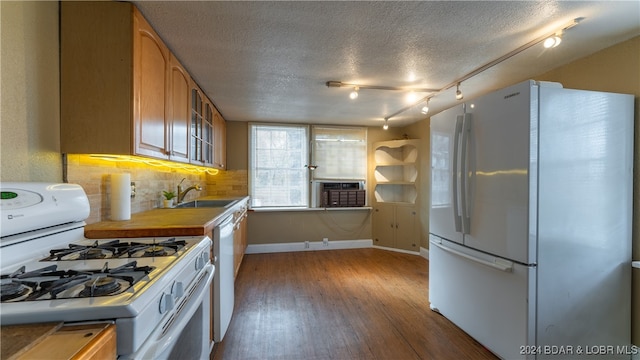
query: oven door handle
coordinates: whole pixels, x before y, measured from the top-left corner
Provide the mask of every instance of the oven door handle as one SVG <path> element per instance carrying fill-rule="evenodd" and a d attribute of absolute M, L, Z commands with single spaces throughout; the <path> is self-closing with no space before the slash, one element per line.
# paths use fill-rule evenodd
<path fill-rule="evenodd" d="M 154 359 L 159 360 L 168 359 L 171 352 L 170 346 L 175 344 L 182 330 L 186 328 L 187 324 L 191 319 L 198 308 L 202 304 L 204 296 L 209 296 L 209 287 L 213 280 L 215 269 L 212 265 L 207 265 L 206 272 L 202 278 L 200 278 L 196 288 L 183 309 L 176 315 L 177 317 L 166 331 L 163 326 L 159 326 L 149 337 L 148 341 L 134 354 L 120 359 Z M 206 306 L 210 307 L 208 300 Z M 202 321 L 208 321 L 206 318 Z"/>

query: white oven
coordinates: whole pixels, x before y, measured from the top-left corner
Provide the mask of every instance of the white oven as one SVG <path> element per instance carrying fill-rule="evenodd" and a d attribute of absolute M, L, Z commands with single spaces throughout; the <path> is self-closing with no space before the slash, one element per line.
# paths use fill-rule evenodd
<path fill-rule="evenodd" d="M 71 323 L 109 321 L 116 324 L 118 357 L 122 359 L 160 359 L 173 358 L 208 359 L 211 346 L 209 339 L 211 309 L 209 289 L 214 276 L 214 268 L 209 259 L 212 242 L 207 236 L 110 239 L 85 239 L 84 234 L 84 221 L 89 213 L 88 199 L 80 186 L 68 184 L 30 183 L 1 183 L 0 213 L 1 217 L 0 262 L 1 283 L 0 294 L 0 322 L 4 325 L 57 321 Z"/>

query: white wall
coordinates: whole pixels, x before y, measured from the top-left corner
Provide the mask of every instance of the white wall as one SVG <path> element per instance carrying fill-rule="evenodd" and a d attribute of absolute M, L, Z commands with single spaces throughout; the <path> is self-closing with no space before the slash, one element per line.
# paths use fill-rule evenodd
<path fill-rule="evenodd" d="M 0 1 L 0 73 L 1 77 L 0 100 L 0 181 L 37 181 L 62 182 L 62 169 L 59 139 L 60 122 L 59 117 L 59 66 L 58 1 Z"/>

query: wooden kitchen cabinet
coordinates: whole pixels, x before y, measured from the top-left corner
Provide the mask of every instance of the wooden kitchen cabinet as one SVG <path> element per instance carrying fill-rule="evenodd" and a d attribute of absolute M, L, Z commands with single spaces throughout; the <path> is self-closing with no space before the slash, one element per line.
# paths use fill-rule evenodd
<path fill-rule="evenodd" d="M 190 134 L 191 148 L 191 163 L 204 166 L 209 166 L 213 165 L 213 141 L 214 137 L 213 116 L 214 116 L 213 105 L 196 83 L 192 80 L 191 85 L 191 130 Z"/>
<path fill-rule="evenodd" d="M 226 169 L 226 122 L 224 118 L 216 111 L 214 114 L 214 132 L 215 136 L 214 143 L 214 167 L 221 169 Z"/>
<path fill-rule="evenodd" d="M 245 203 L 242 211 L 238 214 L 239 218 L 234 229 L 234 270 L 235 268 L 234 279 L 237 276 L 248 244 L 247 239 L 247 214 L 246 209 L 247 207 Z"/>
<path fill-rule="evenodd" d="M 188 159 L 188 138 L 184 132 L 188 130 L 189 76 L 143 16 L 132 4 L 124 2 L 73 2 L 62 1 L 61 6 L 61 149 L 62 153 L 138 155 L 168 160 L 184 161 Z"/>
<path fill-rule="evenodd" d="M 187 72 L 175 56 L 170 54 L 170 97 L 171 101 L 169 103 L 171 116 L 170 121 L 171 130 L 169 135 L 170 141 L 169 147 L 171 150 L 169 156 L 171 160 L 182 162 L 189 162 L 190 118 L 191 111 L 190 104 L 190 98 L 191 78 Z"/>
<path fill-rule="evenodd" d="M 193 80 L 191 86 L 191 163 L 205 166 L 209 166 L 220 169 L 225 169 L 226 163 L 226 123 L 211 101 Z"/>

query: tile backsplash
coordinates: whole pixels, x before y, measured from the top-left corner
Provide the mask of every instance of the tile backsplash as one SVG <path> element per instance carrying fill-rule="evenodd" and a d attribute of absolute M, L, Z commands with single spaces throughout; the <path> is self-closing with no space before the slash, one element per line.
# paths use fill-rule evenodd
<path fill-rule="evenodd" d="M 67 154 L 65 163 L 66 179 L 69 183 L 81 184 L 89 199 L 91 211 L 89 217 L 86 221 L 88 224 L 110 220 L 110 212 L 111 174 L 118 173 L 131 173 L 131 181 L 135 183 L 136 189 L 136 194 L 131 203 L 131 214 L 162 207 L 162 190 L 177 192 L 177 186 L 184 177 L 183 189 L 198 183 L 203 189 L 199 192 L 194 190 L 189 192 L 184 200 L 189 201 L 204 196 L 232 197 L 248 195 L 247 171 L 220 171 L 214 175 L 203 173 L 196 173 L 186 170 L 155 166 L 125 161 L 110 161 L 93 158 L 87 155 Z"/>

